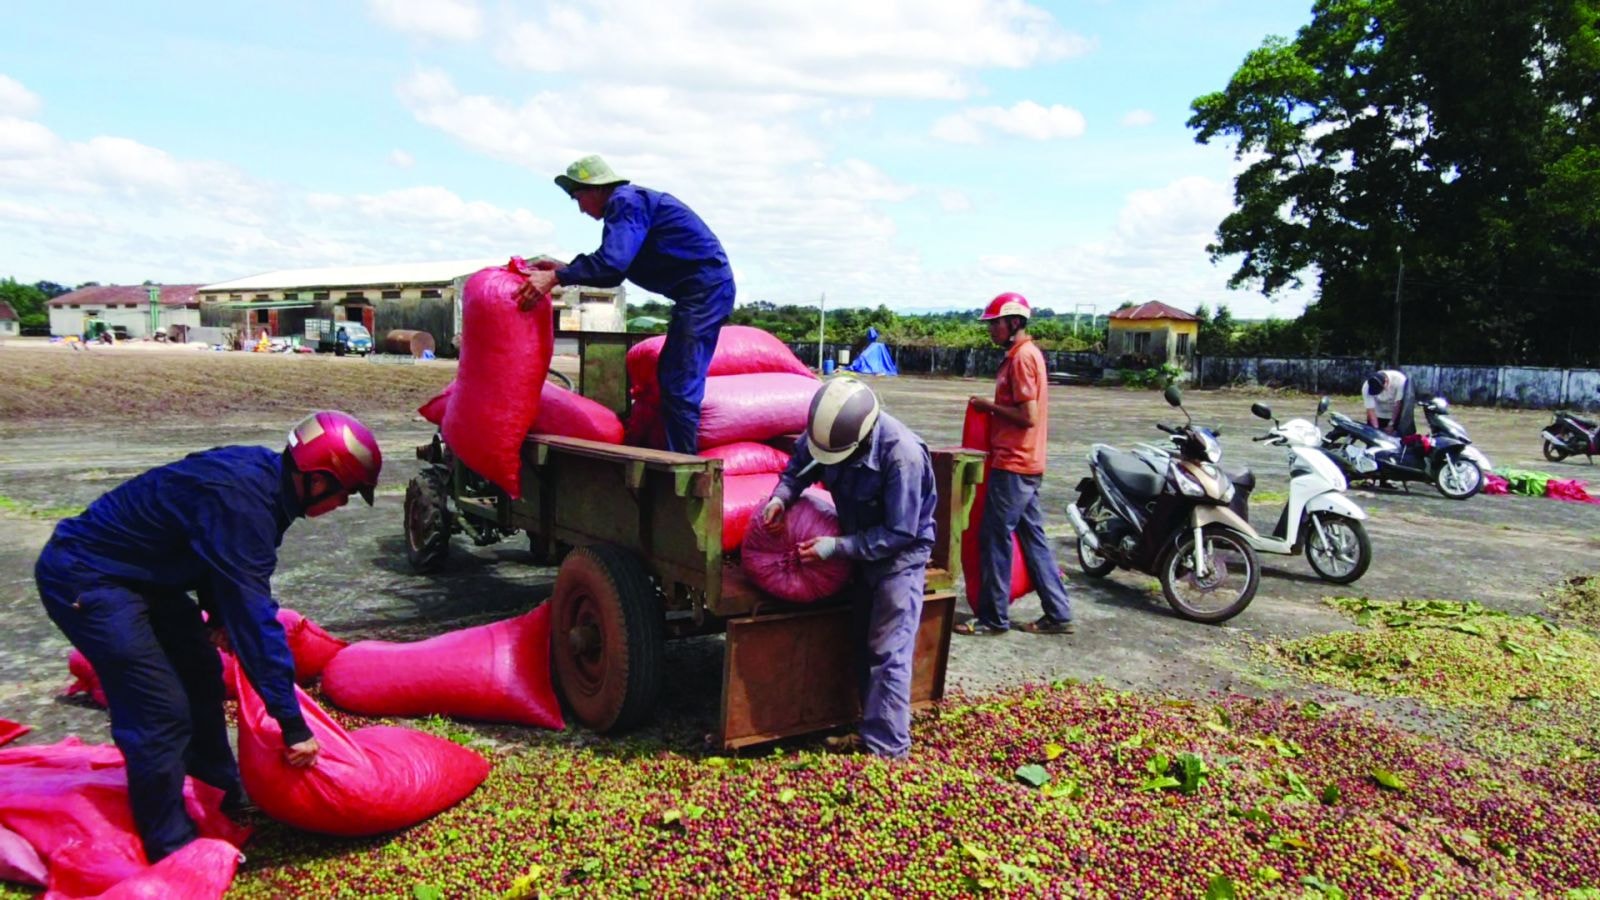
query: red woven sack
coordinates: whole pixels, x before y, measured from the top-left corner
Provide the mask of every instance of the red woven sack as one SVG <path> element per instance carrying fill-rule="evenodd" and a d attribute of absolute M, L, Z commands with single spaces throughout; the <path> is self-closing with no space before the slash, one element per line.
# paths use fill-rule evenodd
<path fill-rule="evenodd" d="M 724 460 L 723 473 L 725 477 L 731 476 L 757 474 L 781 474 L 789 464 L 790 454 L 764 443 L 743 441 L 708 449 L 699 454 L 704 457 Z"/>
<path fill-rule="evenodd" d="M 545 382 L 554 349 L 551 298 L 542 296 L 530 312 L 518 310 L 516 292 L 526 281 L 523 261 L 514 258 L 507 266 L 484 269 L 470 277 L 462 291 L 462 342 L 457 378 L 458 390 L 449 403 L 441 424 L 442 434 L 454 453 L 473 471 L 502 488 L 513 499 L 520 499 L 521 448 L 538 415 L 541 395 L 538 386 Z"/>
<path fill-rule="evenodd" d="M 241 857 L 239 849 L 226 841 L 200 837 L 164 859 L 97 896 L 96 900 L 220 900 L 230 886 Z"/>
<path fill-rule="evenodd" d="M 832 503 L 808 491 L 790 505 L 783 518 L 783 528 L 771 533 L 758 525 L 747 529 L 741 551 L 741 564 L 745 573 L 757 587 L 777 598 L 794 603 L 814 602 L 837 594 L 850 580 L 852 569 L 850 561 L 836 556 L 827 560 L 802 562 L 796 546 L 809 538 L 840 535 L 839 523 Z"/>
<path fill-rule="evenodd" d="M 347 710 L 367 716 L 408 716 L 437 715 L 528 725 L 558 730 L 565 728 L 560 708 L 552 686 L 549 658 L 549 605 L 543 605 L 517 618 L 460 630 L 412 643 L 359 641 L 340 653 L 323 673 L 322 690 L 333 703 Z"/>
<path fill-rule="evenodd" d="M 817 389 L 817 381 L 812 377 L 786 373 L 761 373 L 712 377 L 707 379 L 698 432 L 698 447 L 703 450 L 741 441 L 764 441 L 785 435 L 802 433 L 806 426 L 811 401 Z"/>
<path fill-rule="evenodd" d="M 322 749 L 314 768 L 294 768 L 284 761 L 282 733 L 251 685 L 235 670 L 234 685 L 239 698 L 238 756 L 244 789 L 266 815 L 300 829 L 337 836 L 369 836 L 408 827 L 441 812 L 465 798 L 488 776 L 489 764 L 482 756 L 455 743 L 407 728 L 376 725 L 347 733 L 301 690 L 296 688 L 300 710 Z"/>
<path fill-rule="evenodd" d="M 48 877 L 48 868 L 37 852 L 24 838 L 0 824 L 0 881 L 40 886 L 46 885 Z"/>
<path fill-rule="evenodd" d="M 578 438 L 612 444 L 623 443 L 624 428 L 621 420 L 608 408 L 575 392 L 546 381 L 542 386 L 539 414 L 530 432 L 535 433 Z M 450 401 L 456 390 L 456 382 L 452 381 L 441 393 L 421 406 L 417 411 L 428 421 L 438 424 L 442 421 Z"/>
<path fill-rule="evenodd" d="M 731 554 L 741 547 L 752 516 L 757 514 L 771 496 L 779 481 L 778 474 L 759 474 L 726 476 L 723 481 L 723 525 L 722 546 L 725 554 Z"/>
<path fill-rule="evenodd" d="M 975 495 L 967 527 L 962 534 L 962 564 L 966 596 L 973 611 L 978 612 L 981 578 L 981 555 L 979 545 L 980 528 L 985 506 L 987 482 L 992 466 L 985 460 L 985 482 L 976 486 Z M 962 447 L 986 452 L 990 451 L 990 432 L 991 416 L 969 405 L 963 425 Z M 1033 588 L 1017 537 L 1012 536 L 1011 585 L 1010 600 L 1014 601 L 1031 592 Z"/>
<path fill-rule="evenodd" d="M 765 373 L 790 373 L 815 379 L 815 375 L 793 353 L 782 341 L 764 330 L 749 326 L 728 325 L 721 329 L 707 374 L 713 376 Z M 657 370 L 659 358 L 665 339 L 664 335 L 643 340 L 629 349 L 625 362 L 633 399 L 657 403 L 659 396 Z"/>
<path fill-rule="evenodd" d="M 0 825 L 23 839 L 48 866 L 49 897 L 92 897 L 150 869 L 132 819 L 122 754 L 112 745 L 86 745 L 73 736 L 57 744 L 0 749 Z M 234 846 L 243 845 L 251 830 L 235 824 L 220 812 L 223 791 L 190 778 L 184 782 L 184 804 L 202 837 L 218 838 Z M 189 866 L 186 877 L 209 883 L 214 877 Z M 169 892 L 161 896 L 186 896 Z"/>
<path fill-rule="evenodd" d="M 8 719 L 0 718 L 0 747 L 27 733 L 32 730 L 32 726 L 16 722 Z"/>

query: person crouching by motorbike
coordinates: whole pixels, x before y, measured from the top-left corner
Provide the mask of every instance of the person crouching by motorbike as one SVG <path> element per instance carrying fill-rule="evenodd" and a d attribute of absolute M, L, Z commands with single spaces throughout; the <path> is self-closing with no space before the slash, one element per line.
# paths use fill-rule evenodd
<path fill-rule="evenodd" d="M 1043 616 L 1022 628 L 1036 634 L 1066 634 L 1075 631 L 1067 592 L 1044 531 L 1039 493 L 1045 468 L 1048 421 L 1048 380 L 1044 357 L 1025 330 L 1032 312 L 1027 300 L 1018 293 L 1003 293 L 991 301 L 980 319 L 987 322 L 991 341 L 1008 350 L 997 374 L 994 400 L 974 395 L 970 405 L 991 416 L 990 461 L 986 503 L 979 529 L 981 578 L 977 620 L 956 625 L 956 633 L 970 635 L 996 635 L 1008 632 L 1013 533 L 1018 537 L 1027 570 L 1041 601 Z"/>
<path fill-rule="evenodd" d="M 237 812 L 242 802 L 240 777 L 227 734 L 221 661 L 215 644 L 227 642 L 282 731 L 285 761 L 296 768 L 314 766 L 321 748 L 301 714 L 295 691 L 293 659 L 270 587 L 282 536 L 295 520 L 331 512 L 357 493 L 371 505 L 383 461 L 375 436 L 351 415 L 325 410 L 307 416 L 294 427 L 282 452 L 258 446 L 225 446 L 202 451 L 137 476 L 98 498 L 82 514 L 59 522 L 34 568 L 37 588 L 47 615 L 93 666 L 107 695 L 113 741 L 125 759 L 130 808 L 149 863 L 157 862 L 197 838 L 197 827 L 185 809 L 184 784 L 188 775 L 224 791 L 223 812 Z"/>
<path fill-rule="evenodd" d="M 1416 433 L 1414 416 L 1415 398 L 1414 387 L 1406 374 L 1398 370 L 1381 370 L 1370 375 L 1362 385 L 1362 400 L 1366 410 L 1367 424 L 1381 430 L 1403 437 Z"/>
<path fill-rule="evenodd" d="M 813 395 L 807 429 L 774 493 L 761 510 L 761 526 L 774 531 L 780 527 L 785 510 L 807 486 L 820 479 L 833 495 L 842 536 L 812 538 L 798 545 L 802 561 L 839 557 L 857 561 L 867 596 L 858 602 L 857 621 L 865 630 L 865 664 L 860 741 L 870 753 L 887 758 L 905 758 L 910 754 L 911 680 L 916 635 L 922 612 L 925 576 L 935 537 L 934 511 L 937 499 L 931 458 L 925 443 L 903 423 L 881 410 L 878 398 L 866 384 L 849 375 L 832 377 Z"/>

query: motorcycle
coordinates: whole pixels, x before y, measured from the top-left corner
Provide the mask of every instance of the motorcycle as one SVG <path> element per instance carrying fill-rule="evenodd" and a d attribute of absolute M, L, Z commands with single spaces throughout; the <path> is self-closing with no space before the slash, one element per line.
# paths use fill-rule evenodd
<path fill-rule="evenodd" d="M 1219 467 L 1222 454 L 1216 430 L 1197 426 L 1182 405 L 1181 393 L 1173 386 L 1164 392 L 1167 403 L 1185 413 L 1184 426 L 1157 425 L 1170 439 L 1174 452 L 1126 452 L 1096 443 L 1088 455 L 1090 475 L 1079 482 L 1077 503 L 1068 506 L 1067 515 L 1077 534 L 1079 562 L 1087 576 L 1103 577 L 1119 566 L 1156 576 L 1166 601 L 1179 616 L 1206 623 L 1221 623 L 1239 614 L 1251 603 L 1260 581 L 1259 563 L 1249 541 L 1250 525 L 1228 506 L 1235 494 L 1234 484 Z"/>
<path fill-rule="evenodd" d="M 1442 396 L 1420 402 L 1433 433 L 1399 438 L 1337 412 L 1329 413 L 1330 430 L 1323 438 L 1323 449 L 1339 468 L 1350 484 L 1380 482 L 1424 482 L 1434 485 L 1444 497 L 1455 500 L 1466 500 L 1478 493 L 1484 485 L 1484 465 L 1488 460 L 1480 454 L 1467 453 L 1471 446 L 1464 428 L 1447 416 L 1448 403 Z"/>
<path fill-rule="evenodd" d="M 1543 455 L 1550 462 L 1560 462 L 1570 456 L 1584 454 L 1592 466 L 1595 454 L 1600 454 L 1600 422 L 1580 417 L 1568 411 L 1560 411 L 1555 414 L 1553 422 L 1541 434 L 1543 441 Z"/>
<path fill-rule="evenodd" d="M 1303 551 L 1308 562 L 1320 578 L 1331 583 L 1348 584 L 1360 579 L 1370 565 L 1373 551 L 1363 522 L 1368 515 L 1344 494 L 1348 484 L 1335 463 L 1321 450 L 1322 434 L 1315 424 L 1299 418 L 1280 423 L 1266 404 L 1253 403 L 1250 410 L 1256 417 L 1273 421 L 1273 429 L 1251 440 L 1286 448 L 1290 464 L 1290 489 L 1273 531 L 1268 536 L 1251 531 L 1245 533 L 1255 552 L 1295 556 Z M 1249 519 L 1248 501 L 1257 481 L 1249 468 L 1232 475 L 1236 492 L 1230 507 L 1248 523 Z M 1324 397 L 1317 409 L 1318 418 L 1327 411 L 1329 400 Z"/>

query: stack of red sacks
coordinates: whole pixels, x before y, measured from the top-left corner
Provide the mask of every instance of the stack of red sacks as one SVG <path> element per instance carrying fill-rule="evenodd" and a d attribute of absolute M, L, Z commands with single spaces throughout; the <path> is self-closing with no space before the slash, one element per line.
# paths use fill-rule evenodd
<path fill-rule="evenodd" d="M 805 430 L 811 400 L 819 385 L 817 377 L 782 342 L 768 332 L 748 326 L 724 326 L 709 366 L 699 428 L 700 455 L 724 460 L 724 552 L 735 552 L 741 545 L 751 517 L 769 498 L 790 458 L 787 453 L 763 443 Z M 665 337 L 643 341 L 628 350 L 627 361 L 632 409 L 627 425 L 626 442 L 638 446 L 665 448 L 657 365 Z"/>

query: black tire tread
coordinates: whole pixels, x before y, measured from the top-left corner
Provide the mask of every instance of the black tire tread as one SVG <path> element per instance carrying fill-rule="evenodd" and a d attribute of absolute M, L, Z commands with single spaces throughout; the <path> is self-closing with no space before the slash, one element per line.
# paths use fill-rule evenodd
<path fill-rule="evenodd" d="M 438 466 L 427 466 L 408 483 L 404 503 L 407 557 L 412 568 L 419 573 L 436 571 L 444 565 L 449 555 L 452 526 L 449 505 L 449 480 L 447 470 Z M 422 504 L 421 539 L 416 541 L 411 533 L 413 510 L 416 504 Z"/>

